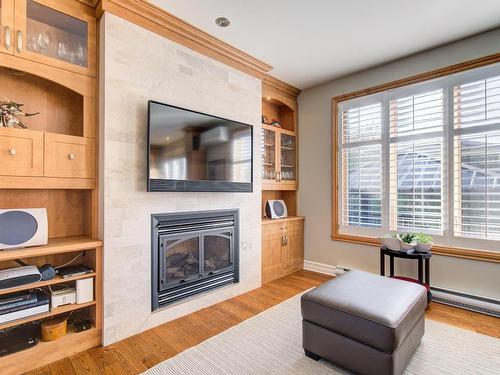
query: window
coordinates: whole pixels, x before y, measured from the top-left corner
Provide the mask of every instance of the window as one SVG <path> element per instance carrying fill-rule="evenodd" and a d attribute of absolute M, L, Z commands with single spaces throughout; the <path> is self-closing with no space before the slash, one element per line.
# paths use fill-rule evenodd
<path fill-rule="evenodd" d="M 423 232 L 432 235 L 436 242 L 448 246 L 495 250 L 499 247 L 492 240 L 500 240 L 500 64 L 497 64 L 393 89 L 338 102 L 336 124 L 338 148 L 337 159 L 337 206 L 334 233 L 340 236 L 379 237 L 398 232 L 411 231 Z"/>

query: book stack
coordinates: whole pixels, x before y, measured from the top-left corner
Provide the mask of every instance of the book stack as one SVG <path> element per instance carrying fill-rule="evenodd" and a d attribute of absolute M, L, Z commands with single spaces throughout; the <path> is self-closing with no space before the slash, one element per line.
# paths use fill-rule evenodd
<path fill-rule="evenodd" d="M 49 311 L 49 296 L 42 292 L 32 292 L 24 291 L 22 292 L 15 293 L 0 297 L 0 324 L 27 317 L 38 314 L 44 313 Z"/>

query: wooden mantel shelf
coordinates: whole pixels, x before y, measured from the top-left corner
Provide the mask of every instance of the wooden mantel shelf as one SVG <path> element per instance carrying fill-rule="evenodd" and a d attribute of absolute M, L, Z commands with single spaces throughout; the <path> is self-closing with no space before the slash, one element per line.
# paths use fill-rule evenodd
<path fill-rule="evenodd" d="M 49 239 L 49 243 L 47 245 L 24 248 L 20 249 L 6 250 L 0 251 L 0 261 L 6 261 L 18 259 L 42 256 L 52 254 L 94 249 L 102 246 L 102 240 L 94 240 L 84 236 L 73 236 L 71 237 L 66 237 Z"/>

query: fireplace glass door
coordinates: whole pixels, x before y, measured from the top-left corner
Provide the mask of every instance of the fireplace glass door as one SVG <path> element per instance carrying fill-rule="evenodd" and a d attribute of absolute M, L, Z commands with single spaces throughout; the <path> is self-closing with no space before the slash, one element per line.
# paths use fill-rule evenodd
<path fill-rule="evenodd" d="M 160 276 L 160 290 L 187 282 L 191 280 L 196 279 L 201 275 L 201 268 L 200 257 L 201 251 L 200 236 L 197 234 L 180 237 L 178 235 L 172 236 L 161 236 L 161 240 Z"/>
<path fill-rule="evenodd" d="M 202 233 L 203 249 L 203 274 L 209 276 L 218 274 L 232 269 L 233 265 L 233 229 L 225 229 L 223 230 L 209 231 Z"/>

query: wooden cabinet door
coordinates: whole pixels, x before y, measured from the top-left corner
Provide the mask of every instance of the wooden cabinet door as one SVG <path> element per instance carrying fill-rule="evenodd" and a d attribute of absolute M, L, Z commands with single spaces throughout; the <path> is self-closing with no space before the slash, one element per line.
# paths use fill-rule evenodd
<path fill-rule="evenodd" d="M 14 0 L 0 0 L 0 52 L 10 54 L 14 54 Z"/>
<path fill-rule="evenodd" d="M 13 36 L 14 54 L 23 58 L 59 68 L 83 74 L 96 76 L 96 20 L 91 8 L 75 0 L 15 0 L 15 35 Z"/>
<path fill-rule="evenodd" d="M 0 175 L 9 176 L 43 176 L 43 133 L 38 131 L 29 131 L 24 129 L 0 128 Z"/>
<path fill-rule="evenodd" d="M 303 269 L 304 249 L 304 243 L 303 220 L 293 220 L 288 223 L 287 229 L 284 235 L 285 236 L 283 250 L 283 274 L 286 275 Z"/>
<path fill-rule="evenodd" d="M 45 133 L 45 148 L 44 152 L 45 156 L 44 175 L 48 177 L 90 178 L 95 178 L 95 139 L 80 137 L 49 133 Z"/>
<path fill-rule="evenodd" d="M 282 251 L 283 241 L 283 234 L 279 224 L 268 224 L 263 226 L 262 253 L 262 284 L 276 279 L 282 276 L 282 271 L 283 255 Z"/>
<path fill-rule="evenodd" d="M 290 223 L 289 229 L 287 235 L 287 240 L 288 260 L 287 264 L 288 268 L 291 268 L 291 272 L 296 271 L 303 269 L 304 253 L 304 220 L 297 220 Z"/>

